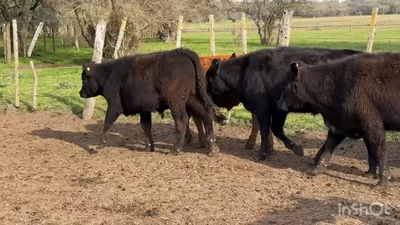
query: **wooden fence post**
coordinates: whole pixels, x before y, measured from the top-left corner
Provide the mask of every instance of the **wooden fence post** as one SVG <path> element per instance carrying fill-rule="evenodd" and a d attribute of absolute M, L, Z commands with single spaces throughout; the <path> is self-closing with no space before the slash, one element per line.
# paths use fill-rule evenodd
<path fill-rule="evenodd" d="M 40 22 L 35 33 L 31 43 L 28 51 L 28 55 L 26 56 L 30 57 L 34 48 L 38 38 L 42 30 L 43 24 L 45 23 L 41 22 Z"/>
<path fill-rule="evenodd" d="M 77 27 L 76 24 L 73 29 L 74 29 L 74 33 L 75 45 L 75 49 L 79 51 L 80 51 L 79 42 Z"/>
<path fill-rule="evenodd" d="M 293 10 L 284 10 L 282 18 L 279 23 L 279 29 L 277 41 L 277 46 L 278 48 L 281 47 L 289 46 L 290 40 L 290 31 L 291 33 L 290 25 L 293 14 Z"/>
<path fill-rule="evenodd" d="M 114 51 L 113 56 L 114 59 L 118 58 L 118 52 L 121 46 L 122 41 L 124 34 L 127 21 L 127 17 L 126 17 L 122 20 L 120 29 L 118 37 Z"/>
<path fill-rule="evenodd" d="M 19 60 L 18 37 L 17 26 L 17 22 L 14 18 L 12 21 L 13 33 L 13 38 L 14 56 L 14 64 L 15 78 L 14 76 L 15 82 L 15 107 L 18 108 L 19 108 L 20 101 L 19 96 L 20 93 L 19 88 Z"/>
<path fill-rule="evenodd" d="M 376 7 L 374 7 L 372 11 L 371 21 L 370 26 L 370 31 L 368 40 L 367 45 L 366 52 L 371 53 L 372 51 L 374 39 L 375 36 L 376 26 L 378 12 L 378 8 Z"/>
<path fill-rule="evenodd" d="M 215 51 L 215 34 L 214 19 L 214 15 L 209 15 L 210 34 L 210 45 L 211 55 L 214 56 L 215 56 L 216 52 Z"/>
<path fill-rule="evenodd" d="M 243 12 L 241 17 L 242 23 L 241 29 L 242 39 L 242 52 L 243 54 L 247 54 L 247 27 L 246 14 L 244 13 Z"/>
<path fill-rule="evenodd" d="M 33 93 L 32 106 L 33 110 L 37 110 L 37 94 L 38 78 L 37 73 L 35 69 L 34 64 L 32 60 L 31 59 L 29 63 L 31 68 L 33 72 Z"/>
<path fill-rule="evenodd" d="M 5 29 L 6 31 L 6 47 L 7 51 L 6 56 L 6 63 L 9 64 L 11 63 L 12 54 L 11 51 L 12 53 L 11 44 L 11 24 L 8 22 L 6 25 Z"/>
<path fill-rule="evenodd" d="M 94 44 L 94 49 L 92 57 L 92 61 L 96 63 L 101 63 L 103 53 L 103 49 L 104 45 L 106 28 L 107 22 L 105 19 L 100 19 L 96 27 L 96 34 Z M 90 120 L 92 117 L 94 112 L 95 106 L 96 98 L 89 98 L 85 100 L 85 106 L 83 112 L 83 120 Z"/>
<path fill-rule="evenodd" d="M 177 30 L 176 44 L 176 48 L 180 48 L 181 46 L 182 29 L 183 23 L 183 17 L 181 14 L 178 19 Z"/>

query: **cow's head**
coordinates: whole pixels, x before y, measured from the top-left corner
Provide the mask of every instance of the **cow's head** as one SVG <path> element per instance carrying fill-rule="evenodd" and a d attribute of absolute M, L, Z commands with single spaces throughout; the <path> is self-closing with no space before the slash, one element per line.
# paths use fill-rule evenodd
<path fill-rule="evenodd" d="M 89 98 L 97 96 L 101 94 L 100 82 L 99 79 L 99 70 L 98 66 L 93 63 L 83 64 L 82 79 L 82 87 L 79 93 L 82 98 Z"/>
<path fill-rule="evenodd" d="M 229 110 L 240 103 L 240 99 L 237 98 L 229 94 L 229 88 L 231 88 L 227 85 L 226 78 L 230 79 L 229 78 L 229 74 L 225 71 L 221 72 L 220 63 L 221 65 L 222 60 L 218 59 L 214 59 L 206 73 L 207 81 L 207 91 L 211 96 L 215 104 L 219 107 L 227 108 Z M 234 59 L 236 58 L 236 54 L 234 52 L 228 60 Z"/>
<path fill-rule="evenodd" d="M 307 67 L 301 62 L 291 62 L 289 71 L 285 75 L 284 86 L 279 100 L 277 106 L 279 110 L 288 112 L 291 111 L 302 111 L 306 109 L 310 108 L 306 100 L 306 96 L 304 94 L 305 88 L 302 84 L 301 79 L 304 74 L 304 67 Z"/>

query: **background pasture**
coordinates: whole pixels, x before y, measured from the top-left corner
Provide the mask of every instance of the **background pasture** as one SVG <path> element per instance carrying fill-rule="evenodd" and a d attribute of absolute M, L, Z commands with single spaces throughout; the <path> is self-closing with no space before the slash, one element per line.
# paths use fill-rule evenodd
<path fill-rule="evenodd" d="M 79 97 L 81 64 L 88 62 L 91 58 L 92 50 L 89 46 L 81 44 L 81 51 L 76 51 L 73 46 L 62 45 L 60 37 L 56 37 L 56 53 L 51 52 L 53 42 L 47 41 L 47 53 L 43 52 L 43 39 L 39 38 L 37 45 L 37 56 L 31 57 L 39 69 L 38 110 L 50 110 L 59 112 L 70 110 L 74 113 L 82 112 L 84 100 Z M 329 48 L 346 48 L 364 50 L 367 42 L 370 16 L 348 16 L 346 17 L 302 18 L 294 18 L 292 22 L 291 46 L 311 46 Z M 400 51 L 400 15 L 379 15 L 378 24 L 373 51 L 377 52 L 384 51 Z M 240 36 L 240 21 L 226 21 L 215 24 L 216 40 L 216 54 L 222 54 L 241 53 Z M 200 55 L 210 55 L 210 43 L 207 23 L 183 23 L 182 45 L 195 51 Z M 314 118 L 310 115 L 291 114 L 286 125 L 286 130 L 290 133 L 303 129 L 308 130 L 321 130 L 325 129 L 320 116 Z M 0 64 L 0 108 L 13 102 L 13 65 Z M 22 68 L 20 77 L 22 110 L 31 110 L 32 82 L 32 73 L 28 66 L 28 58 L 20 58 L 20 64 Z M 163 50 L 175 49 L 175 42 L 165 43 L 152 38 L 143 40 L 139 50 L 140 54 Z M 230 126 L 249 126 L 251 116 L 242 106 L 237 106 L 234 111 Z M 248 25 L 248 52 L 264 48 L 275 48 L 275 46 L 260 46 L 258 36 L 254 24 L 250 21 Z M 103 116 L 106 108 L 105 102 L 99 96 L 96 107 L 95 116 Z M 390 134 L 389 138 L 396 138 L 394 134 Z M 0 57 L 3 53 L 0 45 Z M 167 120 L 170 118 L 167 112 Z"/>

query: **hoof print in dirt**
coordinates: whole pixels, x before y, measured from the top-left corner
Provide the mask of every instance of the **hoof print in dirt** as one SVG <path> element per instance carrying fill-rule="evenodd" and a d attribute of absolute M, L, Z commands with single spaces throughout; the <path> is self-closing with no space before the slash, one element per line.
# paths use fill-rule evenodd
<path fill-rule="evenodd" d="M 89 149 L 87 150 L 90 155 L 97 154 L 98 154 L 98 151 L 93 148 L 89 147 L 91 148 L 87 148 Z"/>
<path fill-rule="evenodd" d="M 153 208 L 145 211 L 145 216 L 150 217 L 156 217 L 160 214 L 159 213 L 157 208 Z"/>

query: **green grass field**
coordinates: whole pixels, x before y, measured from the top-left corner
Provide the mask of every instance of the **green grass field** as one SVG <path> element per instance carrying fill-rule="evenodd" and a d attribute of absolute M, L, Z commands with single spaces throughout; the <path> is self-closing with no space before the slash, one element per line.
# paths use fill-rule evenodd
<path fill-rule="evenodd" d="M 92 49 L 87 46 L 81 46 L 81 51 L 76 51 L 73 46 L 61 46 L 60 40 L 56 39 L 56 54 L 52 53 L 52 44 L 49 38 L 47 44 L 47 53 L 43 53 L 43 39 L 39 39 L 37 52 L 39 56 L 31 57 L 37 66 L 63 66 L 67 65 L 78 66 L 74 68 L 47 68 L 38 70 L 39 81 L 38 96 L 38 104 L 39 110 L 51 110 L 58 113 L 69 111 L 76 113 L 81 112 L 85 101 L 78 96 L 81 85 L 80 76 L 81 70 L 80 65 L 90 60 Z M 368 24 L 369 17 L 355 17 L 304 19 L 294 18 L 291 39 L 291 46 L 310 46 L 330 48 L 347 48 L 361 50 L 365 50 L 369 30 L 367 26 L 354 29 L 343 27 L 325 29 L 323 24 L 339 22 L 345 24 L 351 24 L 362 21 Z M 377 26 L 376 38 L 374 44 L 374 51 L 400 51 L 400 25 L 393 25 Z M 14 78 L 13 65 L 6 65 L 0 60 L 0 108 L 4 109 L 6 105 L 14 103 Z M 320 116 L 315 117 L 303 114 L 291 114 L 287 120 L 286 127 L 287 132 L 292 134 L 299 130 L 322 130 L 326 129 Z M 33 80 L 31 71 L 28 66 L 29 59 L 21 58 L 20 63 L 22 68 L 20 78 L 20 88 L 21 110 L 31 110 Z M 184 47 L 194 50 L 200 55 L 210 55 L 209 33 L 193 33 L 183 32 L 182 43 Z M 222 54 L 241 53 L 239 42 L 233 33 L 227 32 L 216 32 L 216 54 Z M 146 40 L 140 46 L 139 53 L 145 53 L 163 50 L 169 50 L 175 48 L 175 43 L 163 43 L 156 40 Z M 230 126 L 250 126 L 251 116 L 242 106 L 238 106 L 234 111 Z M 257 32 L 253 31 L 248 33 L 248 51 L 253 51 L 264 48 L 272 48 L 276 46 L 260 46 Z M 100 96 L 97 101 L 95 116 L 99 117 L 105 114 L 106 104 Z M 400 18 L 400 16 L 380 16 L 377 23 L 390 24 Z M 235 26 L 240 26 L 240 22 L 233 23 L 229 21 L 217 25 L 222 31 L 224 27 Z M 207 24 L 185 24 L 186 29 L 202 29 Z M 305 23 L 314 24 L 308 28 L 295 28 Z M 3 48 L 0 44 L 0 57 L 3 57 Z M 390 134 L 391 139 L 397 139 L 397 134 Z M 168 113 L 166 119 L 170 119 Z"/>

